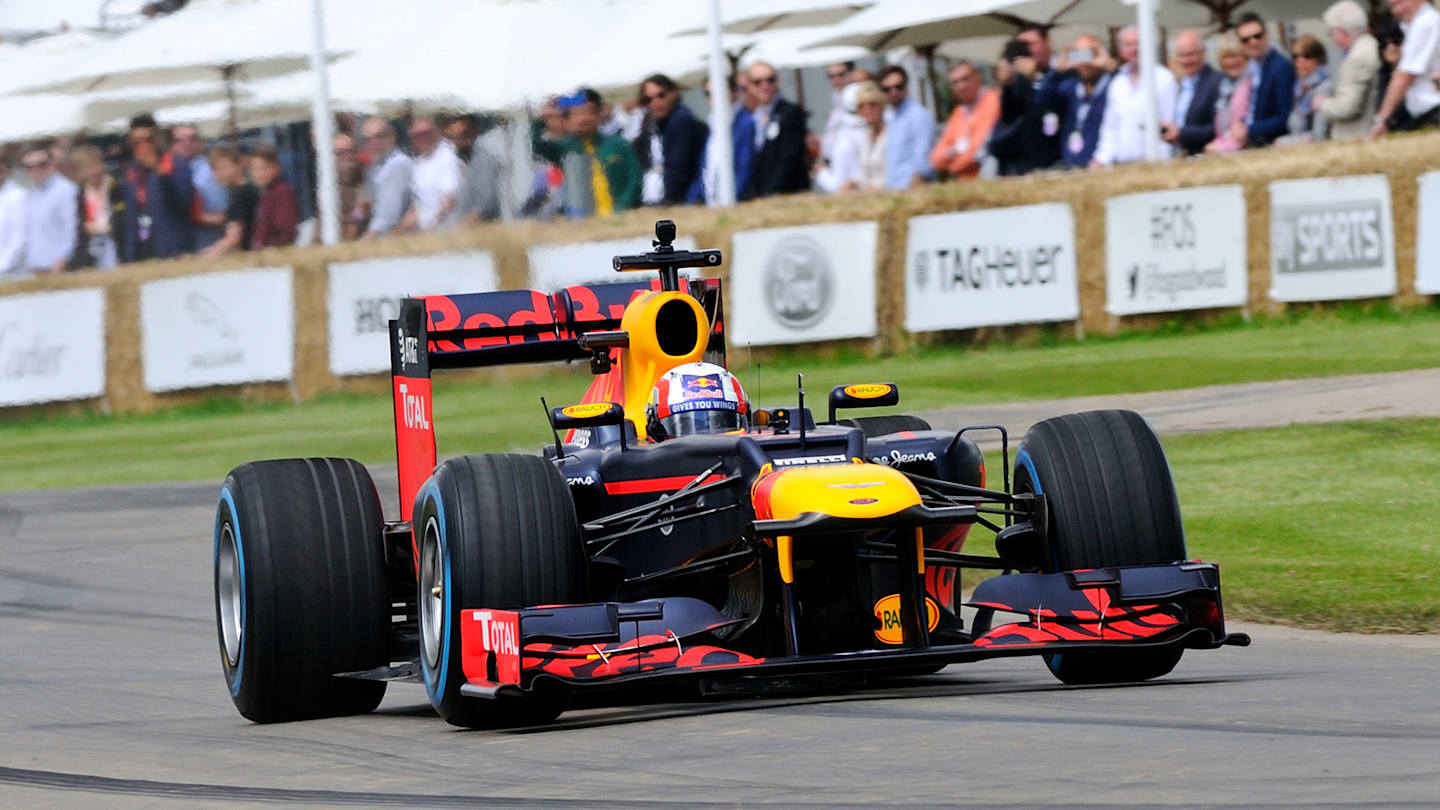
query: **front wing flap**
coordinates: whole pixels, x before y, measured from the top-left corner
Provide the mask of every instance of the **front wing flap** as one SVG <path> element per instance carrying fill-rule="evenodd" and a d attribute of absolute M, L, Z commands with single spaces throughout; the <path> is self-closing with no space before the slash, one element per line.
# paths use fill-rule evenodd
<path fill-rule="evenodd" d="M 511 610 L 476 609 L 462 611 L 462 663 L 467 679 L 462 694 L 493 697 L 528 692 L 541 680 L 569 688 L 616 687 L 641 681 L 763 676 L 896 669 L 1014 655 L 1039 654 L 1082 649 L 1126 649 L 1177 646 L 1200 649 L 1249 644 L 1248 636 L 1224 632 L 1217 565 L 1205 563 L 1181 563 L 1044 574 L 1017 574 L 994 577 L 977 587 L 968 605 L 988 614 L 1017 615 L 1020 620 L 991 626 L 968 643 L 937 646 L 900 646 L 818 655 L 758 657 L 724 647 L 724 630 L 749 620 L 728 618 L 704 601 L 684 596 L 644 602 L 549 606 Z"/>

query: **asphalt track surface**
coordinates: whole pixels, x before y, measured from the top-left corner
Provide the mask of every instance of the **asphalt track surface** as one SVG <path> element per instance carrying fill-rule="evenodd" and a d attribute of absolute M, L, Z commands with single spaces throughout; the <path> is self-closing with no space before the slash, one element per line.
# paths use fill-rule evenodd
<path fill-rule="evenodd" d="M 547 728 L 478 733 L 452 729 L 434 717 L 419 686 L 396 685 L 374 715 L 269 726 L 250 725 L 233 710 L 220 675 L 211 590 L 211 531 L 217 482 L 58 490 L 0 494 L 0 807 L 394 806 L 577 807 L 763 806 L 824 807 L 1290 806 L 1436 807 L 1440 798 L 1440 636 L 1341 636 L 1266 626 L 1237 627 L 1256 636 L 1253 647 L 1188 653 L 1174 673 L 1150 684 L 1098 688 L 1064 687 L 1033 657 L 951 666 L 937 675 L 832 691 L 718 700 L 668 693 L 588 703 Z M 1261 410 L 1320 419 L 1334 414 L 1293 409 L 1305 396 L 1319 397 L 1351 418 L 1432 415 L 1440 379 L 1431 372 L 1274 385 L 1268 393 L 1250 386 L 1177 393 L 1146 403 L 1113 398 L 1083 406 L 1138 405 L 1164 432 L 1269 423 Z M 1023 427 L 1036 405 L 975 410 L 979 417 Z M 378 483 L 393 505 L 393 477 L 377 470 Z M 1226 397 L 1255 415 L 1225 414 Z"/>

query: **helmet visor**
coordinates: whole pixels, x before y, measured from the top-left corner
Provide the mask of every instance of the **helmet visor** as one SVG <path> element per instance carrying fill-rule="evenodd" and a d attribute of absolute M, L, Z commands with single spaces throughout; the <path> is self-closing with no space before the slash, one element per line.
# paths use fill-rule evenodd
<path fill-rule="evenodd" d="M 746 428 L 746 419 L 744 415 L 734 410 L 710 409 L 676 412 L 661 419 L 669 436 L 682 436 L 698 434 L 714 434 L 740 430 Z"/>

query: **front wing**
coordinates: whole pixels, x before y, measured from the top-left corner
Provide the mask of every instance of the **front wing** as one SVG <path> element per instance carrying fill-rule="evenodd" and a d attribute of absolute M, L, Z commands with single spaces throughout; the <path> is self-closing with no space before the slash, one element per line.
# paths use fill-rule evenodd
<path fill-rule="evenodd" d="M 1173 564 L 1096 569 L 1048 574 L 1015 574 L 993 577 L 976 588 L 968 604 L 987 619 L 992 615 L 1016 619 L 990 626 L 982 619 L 970 643 L 930 646 L 925 639 L 906 638 L 900 646 L 831 654 L 757 657 L 724 647 L 726 630 L 746 623 L 746 619 L 728 619 L 702 600 L 683 597 L 628 603 L 546 606 L 516 610 L 472 609 L 461 612 L 462 659 L 466 680 L 462 694 L 491 698 L 522 694 L 543 685 L 577 689 L 626 686 L 637 682 L 762 677 L 903 669 L 1005 656 L 1108 649 L 1171 648 L 1211 649 L 1226 645 L 1247 646 L 1249 636 L 1225 633 L 1217 565 L 1187 561 Z"/>

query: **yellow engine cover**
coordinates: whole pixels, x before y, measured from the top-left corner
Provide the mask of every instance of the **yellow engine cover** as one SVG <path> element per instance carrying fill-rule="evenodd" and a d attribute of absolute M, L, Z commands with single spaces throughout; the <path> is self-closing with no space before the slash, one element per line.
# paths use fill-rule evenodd
<path fill-rule="evenodd" d="M 676 366 L 700 361 L 709 343 L 710 324 L 700 304 L 692 297 L 684 293 L 671 291 L 652 291 L 638 296 L 629 303 L 623 315 L 621 327 L 629 336 L 629 347 L 623 350 L 621 367 L 624 387 L 624 408 L 626 416 L 635 426 L 640 439 L 646 438 L 645 408 L 651 392 L 663 374 Z"/>
<path fill-rule="evenodd" d="M 820 513 L 836 517 L 861 519 L 885 517 L 921 504 L 921 497 L 912 483 L 902 473 L 887 466 L 863 463 L 773 469 L 760 475 L 752 486 L 752 501 L 757 519 L 793 519 L 804 513 Z"/>

